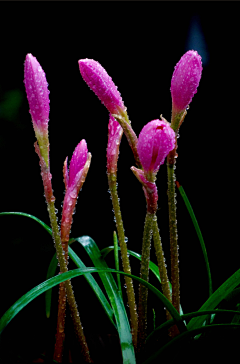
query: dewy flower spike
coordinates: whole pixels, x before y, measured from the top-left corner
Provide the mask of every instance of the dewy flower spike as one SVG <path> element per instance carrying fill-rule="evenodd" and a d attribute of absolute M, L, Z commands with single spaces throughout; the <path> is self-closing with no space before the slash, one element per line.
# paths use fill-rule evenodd
<path fill-rule="evenodd" d="M 119 123 L 115 120 L 113 116 L 110 115 L 108 127 L 108 136 L 107 157 L 107 169 L 109 173 L 116 173 L 117 171 L 117 162 L 119 154 L 119 147 L 123 132 L 123 130 Z"/>
<path fill-rule="evenodd" d="M 90 166 L 91 158 L 91 153 L 88 153 L 86 141 L 83 139 L 77 146 L 75 149 L 70 163 L 69 173 L 67 167 L 67 162 L 68 158 L 65 160 L 63 169 L 64 179 L 66 191 L 64 199 L 63 206 L 61 226 L 61 233 L 62 243 L 66 243 L 69 239 L 69 235 L 72 222 L 72 217 L 75 206 L 77 201 L 77 197 L 80 190 L 84 182 Z"/>
<path fill-rule="evenodd" d="M 67 167 L 67 162 L 68 158 L 65 160 L 63 169 L 64 179 L 66 191 L 64 198 L 63 205 L 61 227 L 61 235 L 62 243 L 65 244 L 69 239 L 69 235 L 72 222 L 72 217 L 75 206 L 77 201 L 77 197 L 82 186 L 85 180 L 90 166 L 91 158 L 91 153 L 88 153 L 87 144 L 84 138 L 77 146 L 74 151 L 72 157 L 69 169 L 69 173 Z"/>
<path fill-rule="evenodd" d="M 171 85 L 172 109 L 172 121 L 176 116 L 178 114 L 184 112 L 187 107 L 191 102 L 194 95 L 197 91 L 198 86 L 201 78 L 202 72 L 202 67 L 201 56 L 196 52 L 198 51 L 190 50 L 184 54 L 176 65 L 172 76 Z"/>
<path fill-rule="evenodd" d="M 48 85 L 45 74 L 42 68 L 36 58 L 31 54 L 27 54 L 24 65 L 24 82 L 30 109 L 30 113 L 32 117 L 33 126 L 40 149 L 41 154 L 43 157 L 47 166 L 48 164 L 48 154 L 49 150 L 48 133 L 49 109 L 49 94 Z"/>
<path fill-rule="evenodd" d="M 111 78 L 106 71 L 100 64 L 100 63 L 92 59 L 82 59 L 78 61 L 79 65 L 80 72 L 84 80 L 87 84 L 94 92 L 105 106 L 111 114 L 122 114 L 126 109 L 124 105 L 120 94 L 116 86 L 113 82 Z"/>
<path fill-rule="evenodd" d="M 119 123 L 123 129 L 134 155 L 135 160 L 137 165 L 140 167 L 140 163 L 139 158 L 137 152 L 137 138 L 130 124 L 131 124 L 126 111 L 127 110 L 124 104 L 120 94 L 116 86 L 113 82 L 111 78 L 103 67 L 97 61 L 90 59 L 82 59 L 78 61 L 80 72 L 84 80 L 87 84 L 94 92 L 105 106 L 108 110 Z"/>
<path fill-rule="evenodd" d="M 170 125 L 170 124 L 165 121 L 156 119 L 152 121 L 145 125 L 139 135 L 138 142 L 138 146 L 137 146 L 139 157 L 145 173 L 156 173 L 161 165 L 163 164 L 166 157 L 170 151 L 174 148 L 175 144 L 175 134 Z"/>

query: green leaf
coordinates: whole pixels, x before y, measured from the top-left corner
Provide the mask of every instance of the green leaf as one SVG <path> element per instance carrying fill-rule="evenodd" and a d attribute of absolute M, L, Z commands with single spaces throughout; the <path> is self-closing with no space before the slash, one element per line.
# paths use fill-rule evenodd
<path fill-rule="evenodd" d="M 229 310 L 221 309 L 217 309 L 215 310 L 208 310 L 192 312 L 187 314 L 181 315 L 181 318 L 185 320 L 190 318 L 204 315 L 209 314 L 214 314 L 214 317 L 216 314 L 227 313 L 231 313 L 237 315 L 240 319 L 240 312 L 236 310 Z M 155 334 L 159 334 L 160 331 L 164 329 L 165 330 L 169 328 L 174 324 L 174 320 L 172 319 L 165 322 L 159 326 L 149 334 L 146 340 L 148 342 Z"/>
<path fill-rule="evenodd" d="M 51 228 L 42 221 L 36 217 L 32 215 L 26 213 L 18 212 L 4 212 L 0 213 L 0 215 L 16 215 L 28 217 L 36 221 L 41 225 L 42 225 L 47 232 L 51 235 L 52 235 L 52 231 Z"/>
<path fill-rule="evenodd" d="M 212 281 L 209 263 L 205 245 L 204 242 L 201 231 L 200 229 L 194 213 L 190 203 L 182 186 L 177 182 L 176 184 L 181 195 L 184 201 L 189 213 L 193 223 L 199 239 L 204 257 L 206 267 L 208 276 L 209 296 L 210 297 L 213 291 L 212 288 Z"/>
<path fill-rule="evenodd" d="M 47 278 L 47 280 L 51 278 L 55 275 L 58 263 L 58 261 L 56 257 L 56 253 L 55 253 L 49 265 L 46 278 Z M 46 291 L 45 296 L 45 297 L 46 315 L 48 319 L 50 316 L 51 306 L 52 288 Z"/>
<path fill-rule="evenodd" d="M 155 275 L 161 284 L 160 274 L 159 276 L 159 270 L 157 265 L 150 261 L 149 264 L 149 268 Z M 101 250 L 101 254 L 103 258 L 105 258 L 107 254 L 114 250 L 114 246 L 109 246 Z M 133 256 L 139 260 L 141 261 L 141 255 L 133 251 L 129 250 L 127 250 L 128 254 L 129 254 Z M 118 250 L 120 250 L 120 247 L 118 247 Z M 170 284 L 170 290 L 171 288 L 171 282 Z"/>
<path fill-rule="evenodd" d="M 149 268 L 157 278 L 161 284 L 161 279 L 159 274 L 159 270 L 157 265 L 151 261 L 149 263 Z M 105 258 L 107 254 L 114 250 L 114 246 L 109 246 L 101 250 L 102 257 Z M 141 261 L 141 254 L 135 252 L 130 250 L 127 250 L 128 254 L 136 258 Z M 172 286 L 170 282 L 169 283 L 170 293 L 172 293 Z M 183 315 L 183 311 L 181 305 L 180 306 L 180 315 Z M 118 250 L 120 250 L 120 247 L 118 247 Z"/>
<path fill-rule="evenodd" d="M 109 319 L 116 329 L 116 327 L 113 317 L 114 317 L 113 312 L 106 298 L 98 284 L 91 274 L 85 274 L 84 276 L 93 290 L 101 304 L 107 315 Z M 68 247 L 68 252 L 70 257 L 79 269 L 80 268 L 87 268 L 71 247 Z M 57 267 L 58 262 L 56 257 L 55 253 L 50 263 L 47 274 L 47 279 L 51 278 L 55 275 Z M 52 292 L 52 288 L 45 292 L 46 310 L 46 316 L 50 318 L 51 298 Z"/>
<path fill-rule="evenodd" d="M 142 284 L 146 286 L 156 294 L 159 299 L 163 302 L 171 314 L 175 319 L 180 331 L 185 331 L 186 327 L 182 322 L 178 313 L 169 301 L 153 286 L 147 282 L 135 276 L 119 271 L 108 268 L 91 268 L 77 269 L 66 272 L 56 276 L 40 284 L 21 297 L 2 317 L 0 321 L 0 335 L 6 326 L 16 315 L 22 309 L 35 298 L 49 289 L 68 279 L 85 274 L 97 272 L 102 275 L 105 274 L 107 277 L 108 282 L 112 282 L 111 275 L 106 274 L 111 272 L 122 274 L 137 280 Z M 136 362 L 134 352 L 129 324 L 123 303 L 118 291 L 117 292 L 113 287 L 111 301 L 117 324 L 121 345 L 124 364 L 133 364 Z M 87 240 L 92 239 L 86 236 Z M 83 239 L 82 244 L 84 244 L 84 239 Z M 116 286 L 114 279 L 113 281 Z"/>
<path fill-rule="evenodd" d="M 201 307 L 198 312 L 200 312 L 206 310 L 211 310 L 217 307 L 220 302 L 237 286 L 240 284 L 240 269 L 237 271 L 218 288 Z M 206 320 L 206 316 L 199 316 L 201 317 L 194 318 L 188 323 L 187 328 L 190 330 L 200 327 L 204 322 Z"/>
<path fill-rule="evenodd" d="M 190 338 L 197 335 L 197 334 L 202 333 L 206 331 L 212 331 L 222 329 L 240 329 L 240 324 L 216 324 L 214 325 L 207 325 L 199 328 L 188 330 L 190 331 L 184 332 L 175 337 L 169 342 L 162 347 L 150 357 L 145 361 L 144 360 L 143 364 L 149 364 L 154 360 L 167 349 L 168 349 L 172 348 L 172 350 L 176 350 L 176 344 L 179 344 L 180 341 L 182 347 L 183 345 L 182 341 L 188 340 Z M 173 349 L 173 344 L 175 346 Z"/>
<path fill-rule="evenodd" d="M 127 315 L 122 298 L 112 274 L 99 273 L 100 279 L 101 279 L 106 291 L 112 307 L 116 321 L 117 328 L 121 345 L 123 358 L 123 362 L 131 364 L 136 362 L 135 359 L 134 348 L 133 348 L 131 331 Z M 93 263 L 96 267 L 105 269 L 109 269 L 105 261 L 102 257 L 99 249 L 93 239 L 88 236 L 84 236 L 74 239 L 82 245 L 88 254 Z"/>
<path fill-rule="evenodd" d="M 160 300 L 164 304 L 171 314 L 180 331 L 186 331 L 186 328 L 182 321 L 182 319 L 176 310 L 173 306 L 165 297 L 162 293 L 149 283 L 136 276 L 120 271 L 114 270 L 116 269 L 106 268 L 89 267 L 87 268 L 81 268 L 69 271 L 56 276 L 40 284 L 21 297 L 15 304 L 11 306 L 9 310 L 3 315 L 0 321 L 0 334 L 1 334 L 6 325 L 15 317 L 18 312 L 34 299 L 47 290 L 69 279 L 86 274 L 98 272 L 100 274 L 116 273 L 125 275 L 132 278 L 136 280 L 145 286 L 153 292 Z"/>
<path fill-rule="evenodd" d="M 113 311 L 110 305 L 102 291 L 95 279 L 93 278 L 91 274 L 85 274 L 84 276 L 93 290 L 101 304 L 107 315 L 109 319 L 116 329 L 116 325 L 114 322 L 114 316 Z M 69 255 L 70 257 L 77 266 L 79 268 L 87 268 L 78 256 L 73 250 L 71 247 L 68 247 L 69 251 Z"/>
<path fill-rule="evenodd" d="M 115 266 L 116 270 L 119 270 L 119 256 L 118 252 L 120 248 L 118 246 L 118 240 L 116 231 L 115 230 L 113 234 L 114 248 L 114 252 Z M 117 273 L 117 277 L 118 289 L 121 295 L 122 298 L 122 294 L 121 285 L 120 277 Z"/>

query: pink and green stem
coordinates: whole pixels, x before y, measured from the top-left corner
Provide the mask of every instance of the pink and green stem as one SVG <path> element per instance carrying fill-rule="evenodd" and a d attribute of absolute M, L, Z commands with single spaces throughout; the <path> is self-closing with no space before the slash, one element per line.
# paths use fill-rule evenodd
<path fill-rule="evenodd" d="M 40 149 L 36 141 L 35 145 L 35 149 L 40 159 L 41 173 L 43 181 L 44 186 L 44 190 L 47 203 L 51 226 L 52 228 L 52 234 L 59 264 L 61 273 L 67 272 L 68 270 L 63 249 L 57 221 L 54 202 L 55 198 L 53 194 L 51 182 L 51 176 L 50 171 L 40 153 Z M 80 344 L 84 358 L 87 363 L 92 363 L 90 356 L 89 351 L 86 340 L 83 330 L 74 295 L 72 287 L 70 280 L 66 280 L 64 284 L 72 318 L 73 320 L 74 328 Z"/>
<path fill-rule="evenodd" d="M 127 245 L 125 240 L 125 236 L 123 224 L 119 202 L 117 190 L 117 180 L 116 173 L 108 173 L 108 182 L 111 195 L 114 212 L 115 216 L 119 242 L 121 253 L 123 268 L 124 272 L 131 274 L 131 269 L 129 259 L 127 252 Z M 132 336 L 133 344 L 136 349 L 137 345 L 138 320 L 138 319 L 133 282 L 131 278 L 125 277 L 126 288 L 127 292 L 128 303 L 130 312 L 131 327 L 132 331 Z"/>

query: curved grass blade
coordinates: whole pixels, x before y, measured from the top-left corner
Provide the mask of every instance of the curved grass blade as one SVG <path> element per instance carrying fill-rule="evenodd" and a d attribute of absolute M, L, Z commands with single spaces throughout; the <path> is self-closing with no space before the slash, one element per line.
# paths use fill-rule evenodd
<path fill-rule="evenodd" d="M 116 326 L 113 320 L 113 313 L 111 308 L 107 300 L 99 286 L 94 278 L 89 275 L 85 275 L 85 277 L 96 294 L 106 313 L 112 323 L 116 328 Z M 33 215 L 21 212 L 2 212 L 0 215 L 13 215 L 24 216 L 32 219 L 39 223 L 52 237 L 52 229 L 41 220 L 34 216 Z M 52 288 L 46 291 L 45 295 L 46 317 L 49 318 L 50 316 L 51 306 Z M 58 262 L 55 254 L 52 259 L 49 266 L 47 274 L 47 279 L 53 277 L 56 271 Z M 75 264 L 80 268 L 84 268 L 86 267 L 83 263 L 71 249 L 69 246 L 69 256 L 74 260 L 75 258 Z M 69 240 L 69 244 L 73 243 L 76 239 L 72 238 Z"/>
<path fill-rule="evenodd" d="M 131 364 L 136 362 L 130 326 L 128 318 L 122 298 L 112 274 L 100 273 L 99 272 L 99 276 L 104 286 L 112 307 L 114 313 L 123 356 L 123 362 Z M 95 267 L 106 269 L 109 269 L 105 261 L 102 257 L 99 249 L 95 241 L 88 236 L 84 236 L 74 239 L 82 245 L 92 261 Z"/>
<path fill-rule="evenodd" d="M 47 278 L 47 280 L 51 278 L 55 275 L 57 269 L 58 261 L 56 257 L 56 253 L 55 253 L 49 265 L 46 278 Z M 45 292 L 45 299 L 46 317 L 48 318 L 50 317 L 51 305 L 52 292 L 52 288 L 51 288 Z"/>
<path fill-rule="evenodd" d="M 119 270 L 119 259 L 118 250 L 121 248 L 119 247 L 118 246 L 118 241 L 116 231 L 114 231 L 113 236 L 114 246 L 114 250 L 115 266 L 116 270 Z M 121 295 L 122 298 L 121 282 L 120 280 L 120 276 L 118 273 L 117 276 L 118 289 Z"/>
<path fill-rule="evenodd" d="M 23 308 L 30 302 L 38 296 L 54 286 L 55 286 L 68 279 L 85 274 L 97 272 L 102 274 L 112 272 L 122 274 L 130 277 L 138 281 L 154 292 L 167 308 L 176 322 L 180 331 L 185 331 L 186 328 L 182 321 L 180 316 L 170 302 L 166 299 L 164 295 L 153 286 L 140 278 L 123 272 L 108 268 L 82 268 L 69 271 L 56 276 L 42 283 L 34 288 L 24 295 L 13 305 L 10 308 L 2 317 L 0 321 L 0 335 L 6 326 L 16 315 Z M 117 324 L 121 346 L 124 364 L 132 364 L 136 363 L 130 330 L 129 323 L 127 319 L 124 306 L 118 291 L 112 288 L 112 297 L 111 301 Z"/>
<path fill-rule="evenodd" d="M 84 276 L 93 290 L 101 304 L 107 315 L 109 319 L 114 326 L 116 328 L 117 328 L 115 323 L 114 320 L 114 314 L 112 309 L 109 303 L 98 284 L 91 274 L 85 274 Z M 70 257 L 77 266 L 78 268 L 82 268 L 86 269 L 87 268 L 82 261 L 78 256 L 73 250 L 71 247 L 68 247 L 69 251 L 69 255 Z"/>
<path fill-rule="evenodd" d="M 234 310 L 217 309 L 215 310 L 208 310 L 192 312 L 187 314 L 181 315 L 181 318 L 185 320 L 190 318 L 208 314 L 214 314 L 214 316 L 219 313 L 230 313 L 234 314 L 240 318 L 240 311 Z M 146 340 L 147 342 L 152 339 L 152 338 L 155 334 L 159 334 L 160 330 L 167 329 L 171 327 L 174 323 L 174 320 L 172 319 L 170 320 L 165 322 L 159 326 L 149 334 Z"/>
<path fill-rule="evenodd" d="M 159 273 L 159 269 L 157 265 L 151 261 L 149 261 L 149 268 L 157 278 L 161 284 L 161 279 Z M 102 257 L 105 258 L 107 254 L 114 250 L 114 246 L 109 246 L 101 250 Z M 139 260 L 141 261 L 141 254 L 135 252 L 130 250 L 127 250 L 128 254 L 133 256 Z M 172 295 L 172 286 L 170 282 L 169 283 L 170 292 Z M 180 306 L 180 315 L 183 315 L 183 311 L 181 305 Z M 118 247 L 118 250 L 120 250 L 120 247 Z"/>
<path fill-rule="evenodd" d="M 237 271 L 218 288 L 201 307 L 198 312 L 200 312 L 206 310 L 211 310 L 217 307 L 217 306 L 234 288 L 240 284 L 240 269 Z M 190 322 L 189 322 L 187 326 L 188 330 L 191 330 L 199 327 L 203 324 L 206 319 L 206 316 L 199 316 L 201 317 L 192 318 Z"/>
<path fill-rule="evenodd" d="M 10 307 L 10 308 L 2 317 L 0 321 L 0 334 L 7 325 L 16 315 L 20 311 L 29 303 L 34 299 L 47 290 L 69 279 L 86 274 L 98 272 L 99 273 L 116 273 L 128 276 L 144 285 L 154 293 L 166 307 L 169 311 L 174 319 L 179 328 L 180 332 L 187 330 L 185 326 L 182 321 L 182 319 L 176 310 L 173 306 L 160 291 L 155 288 L 154 286 L 138 277 L 124 272 L 109 268 L 87 267 L 89 268 L 80 268 L 63 273 L 52 278 L 42 283 L 35 287 L 24 295 Z"/>
<path fill-rule="evenodd" d="M 109 303 L 106 298 L 98 284 L 91 274 L 85 274 L 84 276 L 93 290 L 101 304 L 107 315 L 109 319 L 116 329 L 116 325 L 114 322 L 114 315 Z M 68 252 L 70 257 L 79 269 L 80 268 L 87 268 L 71 247 L 68 247 Z M 51 278 L 55 275 L 57 267 L 58 262 L 56 257 L 56 253 L 55 253 L 50 263 L 47 274 L 47 279 Z M 45 294 L 46 308 L 46 315 L 49 319 L 50 315 L 51 303 L 52 289 L 52 287 L 51 289 L 47 290 Z"/>
<path fill-rule="evenodd" d="M 42 221 L 36 217 L 32 215 L 26 213 L 18 212 L 4 212 L 0 213 L 0 215 L 16 215 L 28 217 L 36 221 L 41 225 L 42 225 L 47 232 L 51 235 L 52 235 L 52 231 L 51 228 Z"/>
<path fill-rule="evenodd" d="M 216 324 L 212 325 L 208 325 L 198 328 L 190 330 L 186 332 L 184 332 L 175 337 L 169 342 L 166 344 L 145 361 L 141 364 L 148 364 L 152 362 L 154 360 L 167 349 L 171 348 L 171 346 L 175 345 L 180 342 L 188 339 L 192 337 L 192 336 L 196 336 L 197 334 L 202 333 L 206 331 L 216 330 L 223 329 L 240 329 L 240 324 Z M 175 351 L 176 349 L 176 345 L 174 349 Z M 180 344 L 183 345 L 183 343 Z"/>
<path fill-rule="evenodd" d="M 149 267 L 151 270 L 155 275 L 161 284 L 160 274 L 159 276 L 159 270 L 157 265 L 150 261 L 149 263 Z M 108 246 L 100 251 L 101 254 L 103 258 L 105 258 L 107 254 L 114 250 L 114 246 Z M 139 260 L 141 261 L 141 255 L 133 251 L 129 250 L 127 250 L 128 254 L 129 254 L 133 256 Z M 171 288 L 171 284 L 169 281 L 170 285 L 170 289 Z M 120 247 L 118 247 L 118 250 L 120 250 Z"/>
<path fill-rule="evenodd" d="M 52 236 L 52 229 L 46 224 L 41 220 L 34 216 L 33 215 L 21 212 L 1 212 L 0 215 L 13 215 L 24 216 L 32 219 L 39 223 L 42 227 L 43 226 L 46 231 Z M 69 241 L 69 245 L 70 244 L 76 240 L 73 238 L 72 237 Z"/>
<path fill-rule="evenodd" d="M 211 296 L 213 292 L 212 285 L 212 281 L 209 263 L 205 245 L 204 242 L 201 231 L 200 229 L 194 213 L 190 203 L 183 188 L 179 183 L 177 180 L 176 182 L 175 182 L 180 193 L 184 201 L 189 213 L 193 223 L 199 239 L 204 257 L 206 267 L 208 276 L 209 296 L 210 297 Z"/>

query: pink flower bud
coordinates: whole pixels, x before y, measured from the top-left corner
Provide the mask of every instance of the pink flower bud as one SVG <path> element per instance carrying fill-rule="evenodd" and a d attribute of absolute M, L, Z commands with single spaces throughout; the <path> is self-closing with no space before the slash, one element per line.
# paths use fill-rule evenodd
<path fill-rule="evenodd" d="M 174 149 L 175 145 L 175 134 L 171 127 L 169 123 L 165 121 L 161 121 L 157 119 L 152 121 L 145 125 L 139 135 L 137 148 L 140 160 L 145 173 L 156 173 L 161 165 L 163 164 L 166 157 L 170 151 Z"/>
<path fill-rule="evenodd" d="M 202 72 L 202 66 L 201 57 L 196 51 L 190 50 L 183 55 L 180 60 L 175 66 L 171 82 L 171 91 L 173 112 L 174 114 L 182 111 L 187 108 L 191 101 L 194 95 L 197 91 L 197 88 L 199 84 Z"/>
<path fill-rule="evenodd" d="M 34 126 L 35 132 L 40 133 L 44 135 L 48 134 L 49 108 L 49 92 L 45 74 L 42 68 L 36 58 L 31 54 L 27 54 L 24 65 L 24 82 L 28 100 L 30 108 L 30 112 Z"/>
<path fill-rule="evenodd" d="M 111 114 L 119 114 L 123 113 L 126 109 L 124 105 L 120 94 L 112 80 L 112 78 L 108 75 L 106 71 L 97 61 L 90 59 L 83 59 L 78 61 L 79 65 L 80 72 L 84 80 L 87 84 L 94 92 L 105 106 Z"/>
<path fill-rule="evenodd" d="M 119 123 L 115 120 L 113 116 L 110 115 L 110 117 L 108 127 L 108 136 L 107 157 L 107 169 L 108 173 L 116 173 L 117 171 L 117 163 L 119 152 L 119 147 L 121 139 L 123 134 L 123 130 Z"/>
<path fill-rule="evenodd" d="M 78 174 L 83 168 L 87 160 L 87 156 L 88 152 L 86 141 L 83 139 L 77 146 L 74 151 L 72 157 L 70 164 L 69 171 L 69 176 L 68 187 L 71 187 L 74 183 L 75 179 Z"/>
<path fill-rule="evenodd" d="M 92 154 L 88 153 L 86 141 L 82 140 L 75 149 L 71 160 L 69 170 L 69 174 L 67 167 L 67 157 L 64 163 L 63 173 L 66 190 L 63 205 L 61 225 L 61 234 L 62 242 L 64 243 L 68 242 L 72 221 L 72 217 L 75 207 L 77 200 L 78 194 L 85 180 L 90 164 Z"/>
<path fill-rule="evenodd" d="M 147 203 L 147 211 L 152 214 L 156 213 L 157 209 L 158 194 L 156 184 L 153 182 L 148 181 L 145 176 L 143 171 L 135 167 L 131 167 L 131 169 L 134 174 L 140 182 L 142 184 L 145 196 Z"/>

